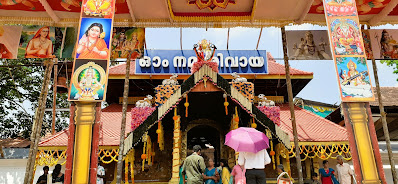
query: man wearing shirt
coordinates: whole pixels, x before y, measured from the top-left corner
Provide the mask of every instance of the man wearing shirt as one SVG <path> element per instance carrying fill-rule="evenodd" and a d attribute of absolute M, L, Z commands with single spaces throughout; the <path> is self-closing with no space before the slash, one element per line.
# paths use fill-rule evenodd
<path fill-rule="evenodd" d="M 204 182 L 202 174 L 204 173 L 206 168 L 203 157 L 201 155 L 200 157 L 201 151 L 201 146 L 196 144 L 193 148 L 194 153 L 186 158 L 183 164 L 182 169 L 182 173 L 184 179 L 185 177 L 186 174 L 187 178 L 187 183 L 189 184 L 203 184 Z M 186 183 L 183 179 L 184 184 Z"/>
<path fill-rule="evenodd" d="M 256 153 L 246 152 L 239 152 L 238 164 L 243 166 L 246 170 L 245 177 L 246 175 L 246 183 L 251 184 L 265 184 L 266 182 L 266 176 L 264 171 L 265 165 L 271 163 L 271 159 L 268 154 L 265 148 L 262 150 Z"/>
<path fill-rule="evenodd" d="M 337 172 L 338 180 L 340 184 L 351 184 L 352 182 L 352 180 L 353 172 L 350 167 L 349 164 L 343 162 L 343 157 L 340 155 L 339 154 L 336 158 L 338 163 L 336 166 Z"/>

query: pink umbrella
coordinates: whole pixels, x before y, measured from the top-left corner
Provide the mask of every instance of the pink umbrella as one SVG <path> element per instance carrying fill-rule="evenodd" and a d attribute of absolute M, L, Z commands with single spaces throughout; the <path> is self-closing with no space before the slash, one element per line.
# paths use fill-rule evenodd
<path fill-rule="evenodd" d="M 227 145 L 232 148 L 236 151 L 239 152 L 239 151 L 256 153 L 260 151 L 269 147 L 269 140 L 267 136 L 263 133 L 253 128 L 244 127 L 240 127 L 240 128 L 230 131 L 226 136 L 225 145 Z"/>

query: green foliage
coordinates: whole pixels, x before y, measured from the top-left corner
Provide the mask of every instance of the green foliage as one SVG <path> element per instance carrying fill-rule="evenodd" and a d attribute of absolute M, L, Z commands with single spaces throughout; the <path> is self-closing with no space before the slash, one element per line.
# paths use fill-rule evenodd
<path fill-rule="evenodd" d="M 398 60 L 381 60 L 380 62 L 384 64 L 386 64 L 391 67 L 393 67 L 394 71 L 393 73 L 396 74 L 398 74 Z M 398 82 L 398 77 L 397 80 Z"/>
<path fill-rule="evenodd" d="M 14 60 L 0 60 L 0 122 L 0 138 L 13 138 L 18 137 L 29 138 L 32 129 L 32 125 L 34 117 L 34 113 L 37 107 L 43 79 L 44 75 L 45 67 L 41 66 L 20 66 L 30 64 L 34 60 L 20 59 Z M 69 112 L 58 112 L 56 115 L 56 130 L 59 131 L 67 127 L 68 123 Z M 52 116 L 52 112 L 44 112 L 42 135 L 44 135 L 46 131 L 51 131 Z M 57 94 L 57 108 L 69 108 L 69 103 L 67 100 L 67 94 Z M 47 98 L 46 108 L 51 108 L 53 99 L 52 88 L 50 88 Z M 44 62 L 40 59 L 35 60 L 35 62 Z M 5 67 L 7 64 L 13 67 Z M 11 71 L 12 77 L 10 74 Z"/>

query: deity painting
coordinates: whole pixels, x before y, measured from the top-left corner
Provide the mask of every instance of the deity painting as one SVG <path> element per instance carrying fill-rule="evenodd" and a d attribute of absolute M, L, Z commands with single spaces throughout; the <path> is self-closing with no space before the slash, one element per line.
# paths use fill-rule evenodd
<path fill-rule="evenodd" d="M 55 31 L 54 27 L 50 27 L 46 26 L 42 27 L 38 26 L 24 26 L 22 32 L 20 41 L 19 52 L 18 54 L 20 58 L 55 58 L 54 51 L 55 35 Z"/>
<path fill-rule="evenodd" d="M 332 60 L 331 52 L 328 40 L 328 36 L 327 31 L 321 30 L 314 30 L 312 31 L 287 31 L 287 43 L 289 59 L 296 60 Z"/>
<path fill-rule="evenodd" d="M 108 59 L 109 55 L 109 46 L 111 25 L 112 19 L 88 18 L 82 18 L 80 30 L 79 39 L 76 50 L 76 58 L 83 59 Z"/>
<path fill-rule="evenodd" d="M 145 32 L 145 28 L 125 27 L 119 27 L 113 29 L 112 49 L 111 58 L 115 59 L 118 58 L 127 58 L 131 53 L 131 59 L 141 59 L 144 53 Z"/>
<path fill-rule="evenodd" d="M 324 7 L 326 11 L 328 16 L 355 16 L 357 13 L 355 2 L 352 1 L 354 0 L 325 0 L 326 4 L 325 2 Z"/>
<path fill-rule="evenodd" d="M 398 59 L 398 41 L 397 43 L 398 37 L 398 30 L 386 29 L 377 29 L 373 30 L 369 30 L 369 34 L 372 47 L 373 54 L 375 59 Z"/>
<path fill-rule="evenodd" d="M 371 46 L 371 42 L 369 30 L 362 30 L 363 43 L 364 43 L 365 50 L 366 56 L 368 59 L 372 59 L 373 58 L 373 54 Z"/>
<path fill-rule="evenodd" d="M 374 99 L 366 61 L 366 58 L 362 57 L 337 57 L 336 60 L 337 68 L 339 75 L 339 82 L 341 90 L 342 100 L 347 102 L 348 101 L 368 101 Z"/>
<path fill-rule="evenodd" d="M 332 47 L 334 51 L 335 55 L 360 55 L 364 54 L 364 50 L 362 42 L 362 38 L 360 32 L 360 30 L 356 21 L 349 19 L 335 19 L 331 21 L 330 28 L 331 34 L 332 36 L 331 41 L 333 45 Z"/>
<path fill-rule="evenodd" d="M 83 3 L 83 15 L 84 17 L 95 16 L 106 18 L 112 18 L 113 14 L 114 4 L 114 0 L 84 0 Z"/>
<path fill-rule="evenodd" d="M 16 59 L 18 54 L 18 49 L 19 41 L 22 29 L 22 26 L 0 26 L 0 58 L 3 59 Z"/>
<path fill-rule="evenodd" d="M 71 84 L 71 89 L 69 97 L 69 100 L 74 101 L 100 101 L 104 100 L 105 90 L 106 89 L 107 77 L 106 73 L 107 67 L 107 60 L 100 60 L 95 62 L 87 60 L 77 60 L 74 67 L 75 69 L 72 77 Z"/>

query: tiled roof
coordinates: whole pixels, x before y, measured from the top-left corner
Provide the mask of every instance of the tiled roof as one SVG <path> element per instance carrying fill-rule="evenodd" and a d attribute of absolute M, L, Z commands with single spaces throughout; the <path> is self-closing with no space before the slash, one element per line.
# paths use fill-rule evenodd
<path fill-rule="evenodd" d="M 29 147 L 31 143 L 30 140 L 26 139 L 21 139 L 17 138 L 17 139 L 8 138 L 6 139 L 0 139 L 0 146 L 3 146 L 5 148 L 25 148 Z"/>
<path fill-rule="evenodd" d="M 275 61 L 271 55 L 270 53 L 267 54 L 268 58 L 268 74 L 271 75 L 284 75 L 285 73 L 285 66 L 281 64 L 275 62 Z M 122 75 L 124 76 L 125 75 L 125 71 L 126 65 L 125 63 L 110 67 L 109 71 L 109 75 L 114 76 Z M 290 68 L 290 74 L 293 75 L 311 75 L 314 73 L 312 72 L 308 72 L 292 68 Z M 132 61 L 130 67 L 130 75 L 133 75 L 135 72 L 135 61 Z"/>
<path fill-rule="evenodd" d="M 348 138 L 346 129 L 328 120 L 298 107 L 295 107 L 295 113 L 299 137 L 299 141 L 323 142 L 342 141 L 348 141 Z M 119 146 L 120 124 L 122 117 L 122 105 L 117 104 L 113 104 L 102 110 L 101 117 L 102 128 L 100 131 L 100 146 Z M 44 138 L 38 145 L 42 147 L 47 146 L 66 146 L 69 132 L 68 133 L 68 128 L 50 137 Z M 288 104 L 282 104 L 280 113 L 281 119 L 281 129 L 289 134 L 292 142 L 293 140 L 293 136 L 290 118 L 290 113 Z M 126 134 L 130 131 L 130 127 L 131 118 L 130 114 L 132 106 L 129 106 L 127 111 Z"/>
<path fill-rule="evenodd" d="M 383 105 L 386 106 L 398 106 L 398 87 L 380 87 L 382 99 L 383 101 Z M 376 88 L 374 87 L 373 89 L 375 97 L 375 101 L 370 103 L 371 106 L 379 106 L 377 94 Z"/>
<path fill-rule="evenodd" d="M 102 109 L 100 122 L 102 126 L 100 130 L 100 146 L 118 146 L 120 138 L 120 132 L 122 117 L 122 105 L 113 104 L 103 109 Z M 67 146 L 67 142 L 69 133 L 69 129 L 66 129 L 60 132 L 59 132 L 52 136 L 48 137 L 44 137 L 42 141 L 38 145 L 42 147 L 49 146 Z M 127 135 L 128 132 L 130 132 L 130 128 L 131 118 L 130 113 L 132 106 L 128 106 L 126 120 L 126 130 L 125 134 Z"/>
<path fill-rule="evenodd" d="M 347 132 L 345 128 L 330 121 L 326 119 L 316 115 L 310 112 L 299 107 L 295 106 L 295 114 L 297 126 L 298 136 L 299 141 L 308 142 L 329 142 L 348 141 L 348 137 Z M 294 138 L 292 126 L 290 118 L 290 110 L 288 104 L 282 104 L 280 114 L 281 120 L 281 124 L 280 126 L 282 130 L 288 133 L 292 142 Z"/>

